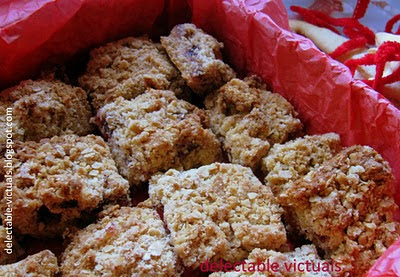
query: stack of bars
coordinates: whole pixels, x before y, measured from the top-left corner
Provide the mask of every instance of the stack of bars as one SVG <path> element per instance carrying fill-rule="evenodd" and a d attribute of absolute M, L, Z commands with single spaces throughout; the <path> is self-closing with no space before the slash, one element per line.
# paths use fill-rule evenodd
<path fill-rule="evenodd" d="M 157 43 L 144 36 L 136 38 L 129 37 L 92 50 L 86 71 L 74 84 L 67 84 L 53 78 L 25 82 L 0 93 L 0 128 L 6 129 L 8 109 L 12 108 L 14 141 L 12 159 L 0 159 L 0 207 L 3 224 L 0 228 L 0 275 L 33 276 L 144 276 L 181 276 L 186 271 L 199 270 L 204 263 L 223 261 L 237 265 L 232 272 L 214 272 L 210 276 L 362 276 L 391 244 L 400 237 L 400 225 L 391 216 L 398 208 L 392 197 L 394 180 L 389 164 L 374 150 L 366 145 L 342 148 L 339 135 L 333 133 L 307 136 L 293 106 L 279 94 L 270 92 L 258 76 L 240 78 L 222 59 L 223 44 L 190 23 L 174 26 L 169 35 Z M 31 237 L 43 239 L 62 236 L 65 248 L 58 258 L 49 249 L 26 257 L 24 245 Z M 5 254 L 7 231 L 5 212 L 11 200 L 13 209 L 13 255 Z M 276 271 L 255 272 L 249 268 L 252 262 L 278 263 Z M 291 271 L 283 265 L 297 261 L 309 262 L 314 267 L 303 271 Z M 149 199 L 133 205 L 140 191 L 148 188 Z M 323 263 L 339 265 L 325 270 L 320 267 Z M 10 150 L 0 143 L 1 156 Z M 8 162 L 13 165 L 11 175 L 6 172 Z"/>

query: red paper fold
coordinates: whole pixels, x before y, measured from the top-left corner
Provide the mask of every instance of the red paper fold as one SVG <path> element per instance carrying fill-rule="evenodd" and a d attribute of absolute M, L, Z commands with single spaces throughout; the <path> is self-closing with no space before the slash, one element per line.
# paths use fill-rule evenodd
<path fill-rule="evenodd" d="M 128 34 L 133 35 L 148 33 L 152 30 L 153 25 L 164 9 L 164 0 L 56 0 L 16 0 L 0 4 L 0 88 L 27 77 L 36 72 L 40 65 L 47 60 L 56 61 L 61 61 L 77 52 L 82 51 L 110 40 L 122 37 Z"/>

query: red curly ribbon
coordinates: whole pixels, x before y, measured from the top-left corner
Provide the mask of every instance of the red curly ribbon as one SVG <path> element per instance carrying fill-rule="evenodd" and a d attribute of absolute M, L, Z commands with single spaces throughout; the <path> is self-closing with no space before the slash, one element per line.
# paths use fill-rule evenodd
<path fill-rule="evenodd" d="M 382 78 L 382 86 L 388 84 L 389 84 L 400 81 L 400 67 L 399 67 L 391 74 L 387 76 Z"/>
<path fill-rule="evenodd" d="M 390 61 L 400 61 L 400 43 L 391 41 L 387 41 L 382 44 L 377 50 L 375 59 L 376 65 L 376 73 L 374 82 L 372 87 L 375 89 L 380 89 L 384 84 L 392 83 L 399 80 L 400 75 L 397 72 L 398 70 L 389 75 L 384 78 L 383 74 L 386 63 Z"/>
<path fill-rule="evenodd" d="M 371 0 L 358 0 L 352 17 L 356 19 L 360 19 L 360 18 L 364 17 L 365 14 L 369 5 L 370 1 Z"/>
<path fill-rule="evenodd" d="M 367 42 L 366 38 L 362 37 L 357 38 L 353 39 L 352 39 L 345 42 L 335 49 L 330 55 L 331 57 L 335 59 L 349 52 L 349 51 L 364 47 L 367 43 Z"/>
<path fill-rule="evenodd" d="M 383 77 L 383 75 L 386 63 L 392 61 L 400 61 L 400 43 L 391 41 L 387 41 L 380 46 L 375 54 L 368 54 L 358 59 L 352 59 L 345 62 L 345 65 L 348 66 L 354 76 L 354 74 L 358 66 L 363 65 L 376 65 L 376 74 L 374 80 L 364 80 L 365 83 L 369 85 L 376 90 L 380 90 L 384 85 L 400 81 L 400 67 L 390 74 L 390 75 Z"/>
<path fill-rule="evenodd" d="M 374 32 L 367 27 L 358 22 L 358 19 L 352 18 L 334 18 L 321 12 L 317 11 L 310 10 L 297 6 L 291 6 L 291 10 L 298 13 L 308 22 L 315 25 L 322 27 L 327 28 L 337 33 L 339 33 L 333 26 L 345 27 L 346 31 L 346 35 L 348 35 L 350 39 L 353 39 L 361 37 L 365 37 L 370 45 L 375 43 L 375 36 Z"/>
<path fill-rule="evenodd" d="M 396 23 L 400 20 L 400 14 L 396 15 L 390 19 L 387 23 L 385 27 L 385 32 L 389 33 L 393 33 L 393 28 Z M 395 34 L 400 34 L 400 25 L 399 27 Z"/>
<path fill-rule="evenodd" d="M 358 66 L 363 65 L 375 65 L 375 54 L 366 54 L 366 55 L 360 58 L 356 59 L 351 59 L 346 61 L 345 64 L 351 71 L 354 76 L 356 69 L 357 71 Z"/>
<path fill-rule="evenodd" d="M 364 47 L 368 44 L 375 45 L 375 34 L 367 27 L 361 24 L 358 20 L 364 16 L 367 10 L 370 0 L 358 0 L 352 18 L 334 18 L 321 12 L 307 9 L 297 6 L 291 6 L 291 10 L 298 13 L 303 17 L 305 21 L 318 26 L 330 29 L 336 33 L 339 33 L 335 26 L 343 27 L 343 33 L 351 39 L 338 46 L 330 55 L 333 58 L 337 58 L 355 49 Z M 361 58 L 348 60 L 344 63 L 349 67 L 354 77 L 355 72 L 360 65 L 376 65 L 376 72 L 374 80 L 362 80 L 376 90 L 380 90 L 384 85 L 400 81 L 400 67 L 387 76 L 383 77 L 383 75 L 386 63 L 392 61 L 400 61 L 400 43 L 391 41 L 384 43 L 380 46 L 375 54 L 367 54 Z M 400 15 L 396 15 L 386 23 L 385 31 L 391 33 L 394 26 L 400 19 Z M 396 33 L 400 35 L 400 26 Z"/>

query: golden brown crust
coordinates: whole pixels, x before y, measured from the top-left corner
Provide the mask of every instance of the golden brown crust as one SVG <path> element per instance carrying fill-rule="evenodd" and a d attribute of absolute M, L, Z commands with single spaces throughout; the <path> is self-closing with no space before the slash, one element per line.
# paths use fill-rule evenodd
<path fill-rule="evenodd" d="M 211 128 L 222 140 L 224 149 L 228 152 L 229 158 L 232 163 L 236 163 L 257 169 L 261 159 L 265 156 L 272 145 L 276 143 L 283 143 L 293 137 L 296 137 L 302 131 L 302 125 L 299 119 L 296 118 L 297 114 L 291 104 L 278 94 L 272 93 L 265 90 L 265 87 L 257 77 L 251 77 L 244 80 L 233 79 L 218 90 L 208 95 L 205 101 L 205 107 L 210 110 Z"/>
<path fill-rule="evenodd" d="M 311 170 L 319 166 L 324 162 L 330 159 L 341 150 L 341 143 L 339 135 L 332 133 L 311 136 L 307 136 L 282 144 L 275 144 L 270 150 L 267 157 L 262 159 L 262 170 L 265 175 L 265 183 L 270 186 L 274 194 L 278 194 L 287 187 L 293 186 L 291 183 L 306 175 Z"/>
<path fill-rule="evenodd" d="M 120 98 L 104 107 L 98 112 L 97 122 L 104 136 L 108 137 L 108 142 L 121 174 L 129 180 L 131 185 L 138 185 L 146 181 L 156 172 L 180 167 L 188 169 L 221 160 L 221 150 L 219 141 L 209 128 L 208 118 L 204 112 L 187 102 L 176 98 L 173 92 L 169 91 L 151 90 L 130 101 Z"/>
<path fill-rule="evenodd" d="M 177 257 L 170 243 L 170 237 L 164 228 L 164 224 L 155 210 L 143 207 L 123 207 L 119 209 L 114 209 L 103 217 L 98 223 L 92 224 L 75 234 L 73 239 L 62 256 L 62 260 L 61 271 L 64 276 L 113 276 L 117 277 L 122 276 L 172 276 L 170 277 L 180 276 L 182 270 Z"/>
<path fill-rule="evenodd" d="M 239 165 L 214 163 L 209 165 L 183 172 L 175 170 L 170 170 L 163 175 L 156 175 L 150 180 L 149 195 L 155 201 L 160 201 L 164 208 L 164 218 L 171 233 L 174 249 L 186 265 L 195 268 L 207 259 L 214 260 L 222 259 L 233 262 L 246 258 L 249 252 L 255 248 L 260 247 L 270 249 L 276 249 L 286 243 L 286 234 L 281 219 L 282 210 L 275 202 L 272 193 L 268 187 L 262 185 L 250 169 Z"/>
<path fill-rule="evenodd" d="M 260 277 L 264 276 L 271 277 L 309 277 L 313 276 L 320 277 L 329 277 L 331 276 L 327 270 L 322 270 L 322 267 L 325 262 L 321 260 L 314 245 L 304 245 L 304 246 L 297 248 L 292 252 L 282 253 L 271 250 L 260 249 L 256 249 L 251 252 L 244 266 L 241 265 L 236 268 L 236 272 L 228 272 L 224 273 L 220 272 L 211 274 L 210 277 L 238 277 L 249 276 Z M 265 264 L 265 270 L 262 266 L 259 269 L 253 265 L 261 262 Z M 299 269 L 305 271 L 303 272 L 298 271 L 298 268 L 294 269 L 293 264 L 299 265 L 297 264 L 303 263 Z M 270 266 L 275 263 L 279 266 Z M 268 264 L 271 268 L 266 268 Z M 315 264 L 313 268 L 311 263 Z M 304 264 L 308 262 L 310 265 Z M 288 268 L 289 266 L 292 265 L 292 267 Z"/>
<path fill-rule="evenodd" d="M 12 188 L 13 227 L 17 233 L 28 234 L 35 236 L 50 236 L 62 233 L 65 228 L 75 220 L 81 217 L 84 212 L 89 212 L 105 202 L 126 199 L 129 192 L 129 183 L 119 175 L 109 149 L 101 137 L 90 135 L 83 137 L 79 137 L 75 135 L 66 135 L 34 142 L 16 143 L 14 150 Z M 10 191 L 9 179 L 0 179 L 0 208 L 3 214 L 8 206 L 7 195 Z M 0 172 L 1 176 L 7 175 L 5 171 L 8 161 L 0 159 Z"/>
<path fill-rule="evenodd" d="M 192 24 L 181 24 L 174 27 L 168 37 L 161 37 L 161 42 L 173 62 L 182 73 L 182 77 L 186 80 L 187 84 L 198 94 L 203 95 L 216 89 L 235 77 L 235 72 L 226 64 L 222 60 L 221 50 L 224 44 L 218 42 L 215 38 L 205 33 Z"/>
<path fill-rule="evenodd" d="M 79 84 L 88 91 L 92 100 L 92 104 L 96 110 L 113 101 L 120 96 L 126 99 L 132 99 L 150 88 L 172 90 L 179 96 L 184 92 L 185 83 L 179 72 L 171 62 L 161 45 L 153 42 L 146 36 L 136 38 L 130 37 L 122 39 L 118 41 L 109 43 L 90 52 L 90 60 L 85 74 L 79 78 Z"/>
<path fill-rule="evenodd" d="M 400 236 L 400 224 L 392 220 L 392 213 L 398 208 L 392 197 L 393 183 L 394 179 L 388 164 L 378 153 L 368 146 L 352 146 L 342 151 L 332 159 L 326 162 L 318 168 L 309 172 L 304 178 L 295 182 L 280 193 L 279 202 L 286 207 L 290 207 L 292 224 L 299 227 L 302 233 L 318 247 L 325 251 L 327 257 L 341 263 L 344 270 L 339 276 L 344 276 L 347 271 L 352 276 L 362 276 L 382 253 Z"/>
<path fill-rule="evenodd" d="M 11 277 L 25 277 L 29 276 L 40 277 L 52 277 L 57 274 L 59 269 L 56 256 L 52 252 L 48 250 L 44 250 L 36 254 L 29 256 L 23 260 L 13 264 L 6 265 L 0 266 L 0 276 Z"/>
<path fill-rule="evenodd" d="M 7 121 L 7 108 L 12 108 L 12 130 L 14 140 L 27 141 L 31 140 L 38 141 L 41 139 L 64 134 L 73 133 L 79 135 L 86 135 L 92 132 L 94 126 L 89 123 L 91 115 L 91 110 L 87 98 L 86 92 L 80 88 L 71 86 L 58 81 L 41 80 L 37 81 L 27 80 L 14 87 L 8 89 L 0 93 L 0 130 L 3 130 L 0 134 L 0 143 L 6 142 L 6 133 L 3 131 L 10 128 L 6 124 L 11 121 Z"/>

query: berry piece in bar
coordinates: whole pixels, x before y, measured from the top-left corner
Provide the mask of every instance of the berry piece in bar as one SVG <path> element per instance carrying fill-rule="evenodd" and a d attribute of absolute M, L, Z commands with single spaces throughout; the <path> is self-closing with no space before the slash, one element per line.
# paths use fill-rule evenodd
<path fill-rule="evenodd" d="M 96 121 L 109 145 L 121 175 L 128 179 L 131 185 L 140 185 L 148 180 L 151 176 L 159 171 L 165 171 L 171 168 L 179 168 L 188 169 L 219 161 L 222 155 L 219 141 L 209 128 L 209 119 L 204 111 L 183 100 L 179 100 L 172 91 L 150 90 L 134 99 L 130 100 L 119 98 L 114 102 L 103 107 L 98 113 Z"/>
<path fill-rule="evenodd" d="M 174 27 L 169 36 L 160 38 L 162 44 L 172 61 L 181 72 L 188 86 L 195 92 L 200 95 L 204 95 L 218 88 L 236 76 L 235 72 L 226 64 L 222 60 L 221 50 L 224 44 L 217 41 L 217 40 L 192 24 L 182 24 Z"/>

